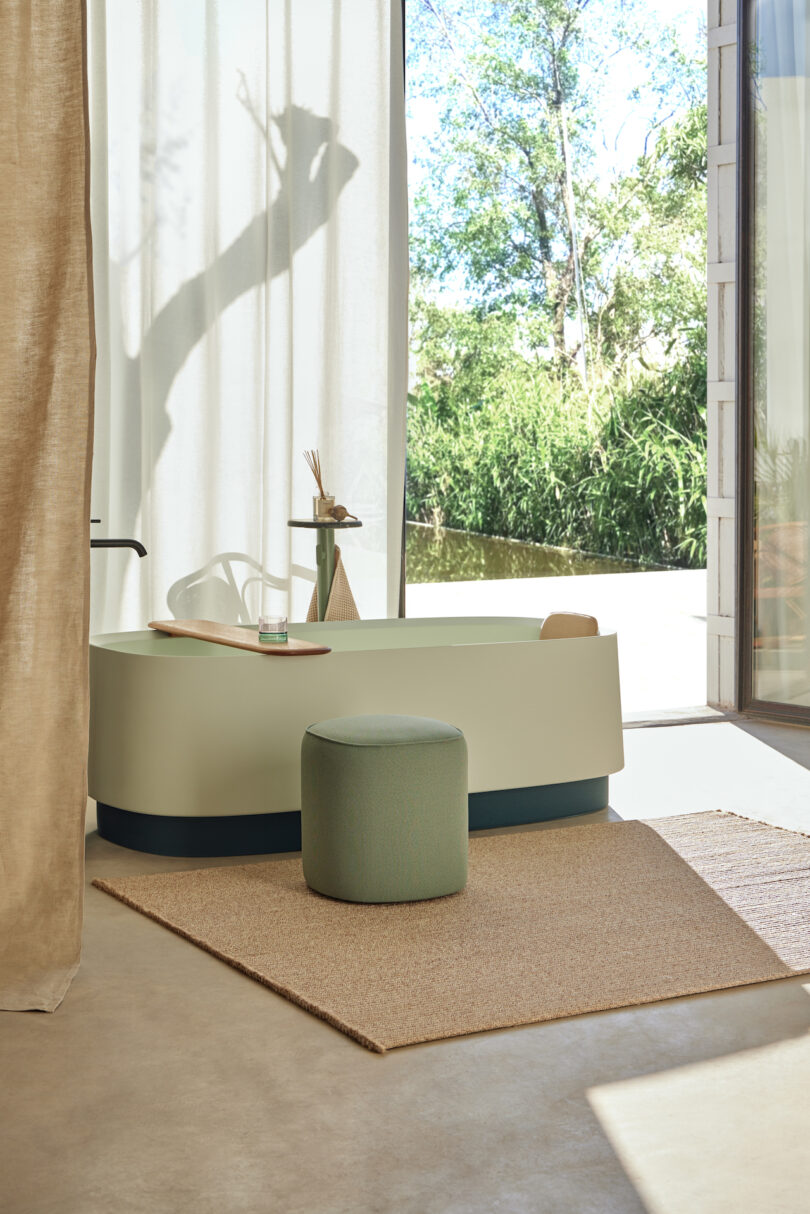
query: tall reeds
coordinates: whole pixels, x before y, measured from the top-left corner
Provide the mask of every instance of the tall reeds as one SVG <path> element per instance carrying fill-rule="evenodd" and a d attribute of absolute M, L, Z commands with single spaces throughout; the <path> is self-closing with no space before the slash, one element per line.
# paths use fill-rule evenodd
<path fill-rule="evenodd" d="M 695 354 L 667 371 L 638 373 L 629 384 L 613 391 L 608 380 L 588 397 L 573 377 L 565 386 L 549 372 L 517 366 L 491 379 L 476 402 L 453 397 L 452 384 L 434 388 L 423 384 L 409 400 L 407 517 L 428 522 L 440 517 L 446 525 L 469 531 L 579 549 L 588 552 L 692 568 L 706 565 L 706 398 L 705 359 Z"/>

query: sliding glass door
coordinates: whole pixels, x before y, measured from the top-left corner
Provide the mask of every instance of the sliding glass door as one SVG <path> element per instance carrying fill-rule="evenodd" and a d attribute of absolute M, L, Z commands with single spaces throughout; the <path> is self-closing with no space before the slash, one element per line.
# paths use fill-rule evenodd
<path fill-rule="evenodd" d="M 807 575 L 810 540 L 810 78 L 810 7 L 806 0 L 748 0 L 743 63 L 741 167 L 741 239 L 740 388 L 748 411 L 743 420 L 740 473 L 748 488 L 748 508 L 740 555 L 743 568 L 741 706 L 810 719 L 810 586 Z"/>

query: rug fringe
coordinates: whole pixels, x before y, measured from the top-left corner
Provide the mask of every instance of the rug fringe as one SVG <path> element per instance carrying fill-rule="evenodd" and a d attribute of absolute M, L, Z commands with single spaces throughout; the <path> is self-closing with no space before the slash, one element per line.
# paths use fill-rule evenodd
<path fill-rule="evenodd" d="M 794 834 L 810 839 L 810 832 L 801 831 L 791 827 L 787 827 L 753 818 L 747 815 L 725 810 L 708 811 L 709 812 L 721 815 L 733 817 L 787 833 Z"/>

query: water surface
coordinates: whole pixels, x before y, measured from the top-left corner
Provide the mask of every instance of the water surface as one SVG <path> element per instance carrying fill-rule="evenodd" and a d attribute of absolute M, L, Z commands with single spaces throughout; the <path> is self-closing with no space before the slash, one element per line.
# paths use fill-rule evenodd
<path fill-rule="evenodd" d="M 578 552 L 574 550 L 545 546 L 445 529 L 436 529 L 416 523 L 406 523 L 406 580 L 408 584 L 444 582 L 570 576 L 604 573 L 636 572 L 663 567 Z"/>

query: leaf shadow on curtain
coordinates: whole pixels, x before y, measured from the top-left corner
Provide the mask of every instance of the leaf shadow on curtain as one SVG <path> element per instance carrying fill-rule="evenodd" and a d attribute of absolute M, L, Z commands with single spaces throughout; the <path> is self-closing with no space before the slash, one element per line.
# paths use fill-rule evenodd
<path fill-rule="evenodd" d="M 260 564 L 248 554 L 237 552 L 215 554 L 203 567 L 175 581 L 167 593 L 168 608 L 174 618 L 201 618 L 201 611 L 211 611 L 213 605 L 214 619 L 249 625 L 256 620 L 256 610 L 252 610 L 248 602 L 248 591 L 253 587 L 285 588 L 286 582 L 264 572 Z M 315 584 L 316 578 L 313 571 L 293 564 L 292 575 Z M 247 571 L 239 575 L 234 567 L 242 564 L 247 566 Z"/>
<path fill-rule="evenodd" d="M 148 485 L 172 429 L 167 403 L 174 381 L 190 354 L 222 313 L 239 297 L 290 269 L 294 256 L 328 220 L 338 198 L 359 167 L 359 158 L 337 139 L 334 121 L 293 104 L 271 118 L 287 151 L 283 165 L 274 153 L 270 136 L 251 103 L 241 96 L 240 100 L 261 130 L 281 186 L 268 209 L 258 214 L 203 272 L 186 281 L 160 310 L 143 336 L 139 353 L 130 358 L 123 344 L 124 323 L 122 314 L 111 327 L 111 365 L 124 368 L 112 389 L 123 397 L 111 407 L 122 421 L 122 446 L 131 462 L 119 497 L 118 522 L 127 534 L 133 534 L 141 508 L 144 485 Z M 150 451 L 142 450 L 142 382 L 148 380 Z M 120 301 L 120 266 L 110 263 L 110 300 Z M 170 592 L 178 602 L 185 583 L 198 577 L 199 570 L 174 584 Z M 234 559 L 254 561 L 242 554 L 219 554 L 211 562 Z M 295 568 L 292 573 L 313 580 L 312 572 Z M 123 587 L 123 570 L 114 593 L 121 595 Z M 286 585 L 270 577 L 269 585 Z"/>

